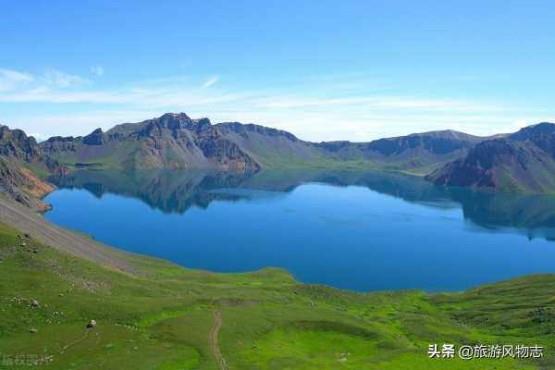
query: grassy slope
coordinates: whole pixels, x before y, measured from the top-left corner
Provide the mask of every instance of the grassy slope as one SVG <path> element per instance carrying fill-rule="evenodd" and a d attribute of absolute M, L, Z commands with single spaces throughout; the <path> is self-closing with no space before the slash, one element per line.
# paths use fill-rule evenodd
<path fill-rule="evenodd" d="M 356 294 L 323 287 L 298 284 L 284 271 L 269 269 L 249 274 L 218 274 L 184 269 L 159 260 L 129 255 L 129 263 L 135 264 L 137 275 L 123 274 L 62 253 L 26 238 L 24 247 L 15 230 L 0 225 L 0 351 L 5 357 L 27 354 L 54 357 L 45 368 L 60 369 L 218 369 L 209 335 L 213 324 L 215 311 L 220 311 L 223 322 L 218 337 L 219 346 L 229 369 L 408 369 L 516 369 L 555 368 L 555 361 L 551 353 L 555 339 L 553 332 L 555 324 L 555 276 L 541 276 L 507 282 L 460 294 L 430 295 L 419 292 Z M 547 348 L 546 358 L 541 362 L 487 360 L 464 362 L 457 360 L 428 360 L 426 354 L 427 344 L 444 343 L 507 343 L 544 344 Z M 99 323 L 95 329 L 87 330 L 84 325 L 93 318 Z M 31 299 L 39 300 L 40 307 L 31 307 Z"/>
<path fill-rule="evenodd" d="M 70 168 L 75 168 L 77 164 L 94 168 L 111 169 L 120 169 L 130 164 L 128 162 L 133 159 L 140 146 L 130 142 L 125 141 L 120 143 L 100 146 L 88 146 L 81 143 L 76 144 L 77 148 L 76 152 L 64 151 L 66 152 L 55 152 L 50 154 L 51 158 L 55 159 L 61 164 Z"/>

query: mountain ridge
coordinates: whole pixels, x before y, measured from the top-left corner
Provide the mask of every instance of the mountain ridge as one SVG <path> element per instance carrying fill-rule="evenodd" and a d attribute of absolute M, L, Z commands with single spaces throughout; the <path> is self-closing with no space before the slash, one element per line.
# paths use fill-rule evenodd
<path fill-rule="evenodd" d="M 542 193 L 555 191 L 555 123 L 543 122 L 538 124 L 525 127 L 514 133 L 481 142 L 471 149 L 466 156 L 458 159 L 429 174 L 426 178 L 438 185 L 457 186 L 507 191 Z"/>
<path fill-rule="evenodd" d="M 342 166 L 386 169 L 426 173 L 465 153 L 477 142 L 486 139 L 451 130 L 434 131 L 365 142 L 338 141 L 316 143 L 300 139 L 290 132 L 251 123 L 227 122 L 212 124 L 208 118 L 193 119 L 184 113 L 167 113 L 161 116 L 135 123 L 118 124 L 104 133 L 100 128 L 83 137 L 53 137 L 40 144 L 43 151 L 63 164 L 71 167 L 96 166 L 127 169 L 166 168 L 186 169 L 191 168 L 226 170 L 255 171 L 265 168 Z M 114 143 L 120 144 L 118 148 L 114 148 Z"/>
<path fill-rule="evenodd" d="M 66 165 L 93 165 L 97 162 L 103 163 L 108 167 L 127 169 L 148 168 L 212 168 L 222 170 L 259 170 L 259 165 L 243 153 L 236 144 L 225 139 L 206 117 L 194 121 L 184 113 L 176 114 L 168 113 L 156 119 L 150 119 L 134 124 L 129 123 L 118 125 L 104 133 L 101 129 L 94 130 L 91 134 L 81 137 L 53 137 L 40 144 L 43 151 Z"/>
<path fill-rule="evenodd" d="M 43 179 L 49 174 L 66 172 L 82 168 L 105 169 L 123 171 L 150 169 L 196 169 L 241 172 L 255 172 L 265 169 L 314 169 L 323 168 L 397 171 L 420 175 L 437 185 L 492 189 L 496 191 L 511 191 L 544 193 L 555 192 L 555 124 L 544 122 L 525 127 L 515 133 L 481 137 L 453 130 L 430 131 L 364 142 L 338 141 L 316 142 L 305 141 L 286 131 L 251 123 L 229 122 L 212 123 L 207 117 L 193 119 L 185 113 L 166 113 L 161 116 L 134 123 L 119 124 L 106 131 L 99 128 L 84 136 L 70 137 L 54 136 L 40 143 L 21 130 L 0 126 L 0 187 L 2 192 L 36 209 L 45 209 L 39 198 L 52 189 Z"/>

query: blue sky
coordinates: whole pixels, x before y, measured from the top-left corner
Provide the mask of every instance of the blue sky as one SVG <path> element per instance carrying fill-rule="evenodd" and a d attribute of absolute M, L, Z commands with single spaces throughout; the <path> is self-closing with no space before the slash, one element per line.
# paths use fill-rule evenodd
<path fill-rule="evenodd" d="M 183 111 L 194 117 L 207 116 L 214 122 L 233 120 L 258 123 L 291 131 L 303 139 L 318 140 L 348 139 L 358 141 L 438 129 L 455 129 L 482 135 L 511 131 L 528 124 L 555 119 L 555 27 L 555 4 L 550 1 L 267 1 L 86 1 L 2 1 L 0 28 L 0 122 L 23 129 L 41 138 L 56 135 L 82 135 L 99 126 L 106 129 L 118 123 L 138 121 L 170 112 Z"/>

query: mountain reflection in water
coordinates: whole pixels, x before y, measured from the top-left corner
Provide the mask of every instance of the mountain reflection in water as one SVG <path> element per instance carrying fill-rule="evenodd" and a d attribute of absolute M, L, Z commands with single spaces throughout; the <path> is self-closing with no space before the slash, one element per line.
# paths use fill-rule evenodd
<path fill-rule="evenodd" d="M 191 207 L 206 208 L 214 201 L 235 201 L 263 197 L 275 197 L 291 191 L 304 183 L 321 183 L 336 186 L 358 186 L 365 187 L 373 191 L 429 207 L 454 209 L 460 208 L 465 219 L 481 229 L 522 233 L 531 239 L 539 237 L 555 241 L 555 196 L 496 193 L 457 188 L 437 187 L 417 177 L 396 173 L 364 171 L 264 171 L 256 173 L 230 173 L 195 171 L 163 171 L 139 171 L 126 173 L 105 171 L 80 171 L 68 175 L 49 178 L 60 188 L 75 189 L 85 189 L 99 198 L 108 193 L 140 199 L 151 207 L 166 213 L 185 214 Z"/>

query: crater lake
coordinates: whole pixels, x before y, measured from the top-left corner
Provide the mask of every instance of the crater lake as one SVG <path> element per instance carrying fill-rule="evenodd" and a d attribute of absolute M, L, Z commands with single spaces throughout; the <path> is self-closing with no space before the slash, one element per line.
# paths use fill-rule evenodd
<path fill-rule="evenodd" d="M 298 281 L 360 291 L 422 289 L 428 291 L 445 291 L 458 290 L 523 275 L 555 272 L 555 197 L 544 195 L 523 195 L 477 192 L 466 189 L 436 187 L 417 177 L 391 173 L 346 171 L 312 171 L 262 172 L 254 174 L 210 173 L 194 171 L 143 171 L 128 173 L 93 171 L 83 171 L 50 179 L 59 187 L 44 199 L 53 209 L 44 215 L 51 222 L 89 235 L 98 241 L 129 251 L 166 259 L 189 268 L 221 272 L 242 272 L 274 267 L 287 269 Z"/>

